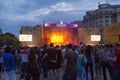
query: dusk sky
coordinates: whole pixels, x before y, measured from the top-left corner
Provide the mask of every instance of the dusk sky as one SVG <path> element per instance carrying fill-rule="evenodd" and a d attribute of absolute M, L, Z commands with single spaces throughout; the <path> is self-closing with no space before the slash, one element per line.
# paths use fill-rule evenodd
<path fill-rule="evenodd" d="M 43 22 L 43 21 L 48 22 L 52 22 L 54 23 L 62 21 L 68 23 L 70 23 L 77 20 L 83 20 L 83 16 L 84 16 L 86 11 L 90 10 L 94 10 L 97 9 L 98 5 L 98 2 L 102 3 L 106 3 L 107 0 L 0 0 L 0 28 L 2 29 L 3 33 L 8 32 L 15 34 L 17 36 L 18 36 L 21 26 L 33 26 L 44 23 Z M 109 3 L 113 5 L 116 4 L 120 4 L 120 0 L 108 0 L 108 4 Z"/>

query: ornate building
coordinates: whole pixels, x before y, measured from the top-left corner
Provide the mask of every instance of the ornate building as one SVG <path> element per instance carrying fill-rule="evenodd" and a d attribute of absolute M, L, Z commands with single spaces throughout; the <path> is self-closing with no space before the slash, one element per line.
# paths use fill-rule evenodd
<path fill-rule="evenodd" d="M 83 23 L 84 27 L 88 27 L 86 28 L 91 27 L 98 28 L 99 29 L 99 33 L 102 37 L 101 41 L 105 41 L 103 39 L 104 34 L 103 36 L 103 27 L 106 26 L 117 23 L 120 23 L 120 5 L 112 5 L 108 3 L 104 4 L 100 4 L 98 5 L 98 9 L 91 11 L 87 11 L 85 17 L 84 15 Z"/>

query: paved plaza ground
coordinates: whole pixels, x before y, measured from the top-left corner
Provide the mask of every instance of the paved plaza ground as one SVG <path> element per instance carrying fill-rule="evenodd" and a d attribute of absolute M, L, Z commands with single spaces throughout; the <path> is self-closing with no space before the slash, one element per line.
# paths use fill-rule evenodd
<path fill-rule="evenodd" d="M 59 78 L 58 80 L 62 80 L 63 70 L 61 68 Z M 94 80 L 103 80 L 103 75 L 102 75 L 101 79 L 96 79 L 95 76 L 95 71 L 94 74 Z M 17 73 L 17 80 L 20 80 L 20 73 Z M 106 72 L 107 74 L 108 80 L 110 80 L 110 77 L 108 71 Z M 88 80 L 91 80 L 91 77 L 89 72 L 88 76 Z M 43 80 L 42 73 L 40 75 L 40 80 Z M 49 75 L 47 80 L 50 80 L 50 76 Z M 54 77 L 54 74 L 53 75 Z M 54 78 L 54 80 L 55 80 L 55 79 Z"/>
<path fill-rule="evenodd" d="M 62 68 L 59 70 L 60 75 L 59 75 L 59 79 L 58 80 L 62 80 L 62 77 L 64 72 L 63 72 L 63 68 Z M 20 80 L 20 75 L 22 74 L 19 71 L 16 71 L 17 74 L 17 80 Z M 95 75 L 95 71 L 94 71 L 94 80 L 103 80 L 103 75 L 102 75 L 101 79 L 97 79 L 95 78 L 97 76 Z M 110 79 L 109 72 L 108 72 L 108 69 L 106 73 L 107 75 L 108 80 L 112 80 Z M 91 80 L 91 75 L 90 72 L 88 73 L 88 80 Z M 40 80 L 43 80 L 43 76 L 42 73 L 40 73 Z M 47 80 L 50 80 L 50 75 L 48 75 L 48 79 Z M 95 69 L 93 68 L 93 70 Z M 54 74 L 52 76 L 54 76 Z M 55 80 L 54 78 L 53 80 Z M 93 59 L 93 60 L 95 60 Z M 94 61 L 93 62 L 94 62 Z M 90 71 L 90 70 L 89 70 Z"/>
<path fill-rule="evenodd" d="M 58 80 L 62 80 L 63 70 L 61 68 L 59 78 Z M 21 74 L 17 72 L 17 80 L 20 80 L 20 76 Z M 101 79 L 96 79 L 95 76 L 95 71 L 94 74 L 94 80 L 103 80 L 103 76 L 102 75 Z M 110 80 L 110 77 L 108 71 L 106 72 L 107 74 L 108 80 Z M 89 72 L 88 76 L 88 80 L 91 80 L 91 77 Z M 40 75 L 40 80 L 43 80 L 42 73 Z M 50 80 L 50 76 L 49 75 L 47 80 Z M 54 78 L 53 76 L 53 80 L 56 80 Z M 54 75 L 55 74 L 51 75 L 54 76 Z M 1 78 L 0 80 L 2 80 Z"/>

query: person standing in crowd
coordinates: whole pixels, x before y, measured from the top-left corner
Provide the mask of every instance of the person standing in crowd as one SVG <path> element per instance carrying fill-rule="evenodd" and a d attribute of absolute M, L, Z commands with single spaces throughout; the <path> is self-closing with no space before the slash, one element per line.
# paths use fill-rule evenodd
<path fill-rule="evenodd" d="M 16 62 L 16 66 L 17 72 L 20 72 L 20 60 L 21 62 L 20 55 L 20 47 L 16 49 L 15 52 Z"/>
<path fill-rule="evenodd" d="M 88 70 L 90 67 L 90 71 L 92 80 L 94 80 L 93 65 L 92 54 L 92 46 L 88 45 L 87 47 L 86 45 L 85 53 L 87 60 L 86 70 L 87 76 L 87 80 L 88 80 Z"/>
<path fill-rule="evenodd" d="M 47 80 L 48 76 L 48 72 L 49 68 L 50 57 L 48 53 L 48 46 L 46 45 L 45 44 L 42 52 L 41 50 L 41 58 L 40 56 L 41 67 L 43 71 L 43 79 L 46 80 Z"/>
<path fill-rule="evenodd" d="M 66 51 L 67 50 L 65 45 L 62 45 L 61 48 L 62 59 L 62 63 L 61 65 L 63 68 L 63 62 Z"/>
<path fill-rule="evenodd" d="M 39 80 L 39 75 L 40 77 L 39 71 L 37 67 L 37 60 L 36 56 L 35 51 L 32 47 L 30 50 L 30 54 L 28 56 L 28 62 L 27 73 L 31 74 L 33 79 L 34 80 Z"/>
<path fill-rule="evenodd" d="M 79 47 L 80 48 L 82 48 L 84 46 L 82 42 L 80 42 Z"/>
<path fill-rule="evenodd" d="M 23 51 L 22 49 L 20 53 L 21 65 L 21 70 L 23 73 L 26 72 L 27 67 L 28 63 L 28 57 L 29 51 L 28 53 L 27 47 L 23 47 Z"/>
<path fill-rule="evenodd" d="M 64 54 L 65 56 L 66 49 L 65 45 L 62 45 L 61 48 L 62 55 L 62 59 L 64 59 Z"/>
<path fill-rule="evenodd" d="M 73 51 L 75 51 L 75 52 L 79 57 L 79 47 L 77 46 L 73 46 Z"/>
<path fill-rule="evenodd" d="M 41 52 L 40 48 L 35 46 L 34 48 L 37 61 L 37 64 L 39 72 L 41 73 L 41 69 L 40 62 Z"/>
<path fill-rule="evenodd" d="M 15 63 L 16 65 L 16 52 L 14 51 L 16 51 L 15 47 L 11 46 L 10 49 L 11 47 L 10 53 L 14 55 Z"/>
<path fill-rule="evenodd" d="M 87 79 L 85 67 L 87 62 L 86 57 L 84 54 L 84 49 L 82 49 L 80 48 L 79 52 L 80 50 L 79 54 L 80 52 L 78 59 L 78 75 L 79 79 L 77 80 L 88 80 Z M 83 79 L 82 79 L 82 75 L 83 75 Z"/>
<path fill-rule="evenodd" d="M 56 76 L 56 72 L 57 59 L 56 49 L 54 48 L 54 44 L 52 43 L 50 43 L 50 48 L 48 49 L 48 53 L 50 57 L 49 67 L 50 75 L 51 80 L 55 80 L 53 78 L 57 77 Z M 54 75 L 55 75 L 55 76 L 51 76 Z"/>
<path fill-rule="evenodd" d="M 68 44 L 68 49 L 65 55 L 64 60 L 64 64 L 63 62 L 64 66 L 63 64 L 64 68 L 63 80 L 77 80 L 77 72 L 78 68 L 77 70 L 78 64 L 78 55 L 71 49 L 73 48 L 72 44 Z"/>
<path fill-rule="evenodd" d="M 101 54 L 101 62 L 103 75 L 104 80 L 107 80 L 106 71 L 108 69 L 110 76 L 111 79 L 112 70 L 110 58 L 112 57 L 112 51 L 110 49 L 110 45 L 105 45 L 105 46 Z"/>
<path fill-rule="evenodd" d="M 56 45 L 56 54 L 57 58 L 56 65 L 56 79 L 60 78 L 59 77 L 59 74 L 62 63 L 62 54 L 60 46 Z"/>
<path fill-rule="evenodd" d="M 3 63 L 4 61 L 3 65 L 4 69 L 3 78 L 5 80 L 17 80 L 16 77 L 15 69 L 16 71 L 15 60 L 14 55 L 10 53 L 10 47 L 6 47 L 5 50 L 5 51 L 2 56 L 3 58 Z"/>
<path fill-rule="evenodd" d="M 116 46 L 115 50 L 115 54 L 114 58 L 111 58 L 113 62 L 112 73 L 112 79 L 110 80 L 120 80 L 120 45 L 118 44 L 116 45 L 114 46 Z"/>
<path fill-rule="evenodd" d="M 94 78 L 99 79 L 101 78 L 101 60 L 100 53 L 101 55 L 102 46 L 95 46 L 94 49 L 94 57 L 95 69 L 96 77 Z"/>

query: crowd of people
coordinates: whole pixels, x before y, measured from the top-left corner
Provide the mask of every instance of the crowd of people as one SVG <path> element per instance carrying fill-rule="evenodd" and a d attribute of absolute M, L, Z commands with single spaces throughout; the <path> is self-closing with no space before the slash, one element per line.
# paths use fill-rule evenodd
<path fill-rule="evenodd" d="M 17 48 L 15 47 L 10 47 L 8 46 L 1 49 L 0 54 L 0 77 L 1 79 L 6 80 L 17 80 L 16 74 L 19 73 L 20 73 L 20 79 L 23 80 L 40 80 L 40 77 L 44 77 L 43 78 L 42 80 L 48 80 L 48 74 L 49 76 L 49 80 L 59 80 L 60 72 L 61 69 L 63 71 L 62 80 L 93 80 L 97 79 L 102 80 L 101 76 L 102 77 L 103 75 L 103 80 L 108 80 L 107 74 L 106 73 L 108 69 L 109 75 L 111 80 L 120 80 L 120 75 L 119 77 L 120 71 L 120 45 L 118 44 L 100 45 L 92 46 L 81 43 L 78 45 L 77 46 L 72 44 L 63 45 L 59 46 L 60 45 L 55 45 L 52 43 L 49 45 L 44 45 L 44 46 L 39 48 L 37 47 L 28 47 L 26 46 Z M 88 77 L 88 73 L 90 73 L 91 77 Z"/>

